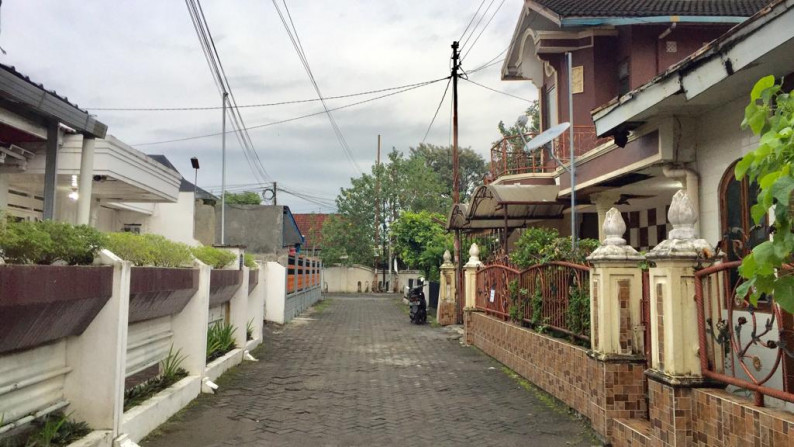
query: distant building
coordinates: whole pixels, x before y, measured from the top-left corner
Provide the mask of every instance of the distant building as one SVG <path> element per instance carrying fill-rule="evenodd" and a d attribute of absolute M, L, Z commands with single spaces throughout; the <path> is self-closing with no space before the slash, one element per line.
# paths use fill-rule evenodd
<path fill-rule="evenodd" d="M 298 227 L 301 231 L 305 240 L 303 247 L 304 252 L 312 256 L 318 256 L 323 249 L 322 228 L 324 223 L 331 214 L 311 213 L 309 214 L 294 214 L 293 216 Z"/>

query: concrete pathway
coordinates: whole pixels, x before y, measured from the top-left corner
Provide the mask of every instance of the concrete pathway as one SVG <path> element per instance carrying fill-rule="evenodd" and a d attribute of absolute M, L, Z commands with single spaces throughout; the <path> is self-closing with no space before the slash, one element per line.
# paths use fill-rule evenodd
<path fill-rule="evenodd" d="M 444 445 L 509 446 L 586 446 L 596 444 L 590 429 L 551 399 L 536 391 L 528 391 L 503 371 L 502 366 L 474 348 L 462 346 L 450 330 L 410 324 L 406 309 L 395 296 L 328 296 L 325 302 L 285 327 L 267 326 L 264 346 L 253 354 L 261 360 L 257 363 L 247 363 L 229 372 L 220 379 L 221 388 L 217 395 L 201 397 L 143 442 L 143 446 L 205 446 L 228 445 L 288 446 L 440 446 Z"/>

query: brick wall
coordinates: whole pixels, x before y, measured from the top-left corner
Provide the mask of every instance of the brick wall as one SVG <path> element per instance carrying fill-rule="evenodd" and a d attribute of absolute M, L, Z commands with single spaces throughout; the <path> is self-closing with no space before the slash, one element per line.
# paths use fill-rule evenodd
<path fill-rule="evenodd" d="M 677 387 L 645 377 L 644 363 L 604 360 L 591 357 L 586 349 L 477 312 L 466 312 L 465 317 L 466 340 L 569 406 L 590 420 L 595 431 L 615 446 L 735 446 L 794 446 L 794 414 L 780 410 L 754 407 L 748 399 L 733 395 L 723 390 Z M 646 405 L 644 387 L 647 380 L 649 400 Z"/>
<path fill-rule="evenodd" d="M 481 313 L 471 312 L 466 317 L 466 337 L 468 341 L 589 419 L 597 433 L 609 438 L 612 418 L 632 418 L 645 417 L 647 413 L 643 387 L 643 374 L 644 364 L 600 361 L 590 357 L 586 349 L 565 342 L 497 319 Z"/>

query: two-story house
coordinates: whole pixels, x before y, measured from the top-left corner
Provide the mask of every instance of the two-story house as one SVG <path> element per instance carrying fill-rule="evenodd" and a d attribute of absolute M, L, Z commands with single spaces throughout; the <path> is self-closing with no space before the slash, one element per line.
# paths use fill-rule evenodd
<path fill-rule="evenodd" d="M 696 149 L 692 142 L 680 139 L 681 131 L 696 125 L 694 121 L 670 113 L 651 127 L 640 120 L 625 120 L 598 131 L 590 112 L 601 107 L 634 96 L 637 89 L 656 78 L 709 43 L 767 6 L 770 0 L 668 1 L 525 0 L 502 69 L 502 80 L 528 81 L 539 91 L 541 131 L 563 122 L 570 122 L 573 127 L 573 155 L 576 160 L 576 227 L 580 237 L 598 237 L 603 216 L 610 207 L 618 204 L 629 228 L 626 238 L 636 249 L 650 249 L 667 236 L 666 209 L 674 192 L 684 186 L 697 202 L 698 174 L 681 163 L 691 160 Z M 493 147 L 491 157 L 492 182 L 479 188 L 470 202 L 453 210 L 448 227 L 457 229 L 492 228 L 510 233 L 512 229 L 537 224 L 558 227 L 562 235 L 571 233 L 570 210 L 571 178 L 554 157 L 567 165 L 572 155 L 570 135 L 566 132 L 549 145 L 531 154 L 507 139 Z M 567 58 L 571 54 L 570 86 Z M 572 113 L 569 112 L 569 90 L 572 98 Z"/>

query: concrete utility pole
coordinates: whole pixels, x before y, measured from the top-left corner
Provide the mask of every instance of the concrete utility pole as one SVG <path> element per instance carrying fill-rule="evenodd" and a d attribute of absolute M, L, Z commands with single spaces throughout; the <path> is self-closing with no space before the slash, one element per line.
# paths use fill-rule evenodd
<path fill-rule="evenodd" d="M 459 42 L 454 41 L 451 47 L 453 51 L 452 58 L 452 68 L 451 73 L 453 88 L 453 146 L 452 150 L 453 166 L 453 182 L 452 186 L 453 206 L 457 205 L 460 201 L 459 192 L 459 170 L 458 147 L 458 94 L 457 83 L 459 75 L 460 62 L 459 61 Z M 458 323 L 462 323 L 462 313 L 463 303 L 462 286 L 463 282 L 461 264 L 461 244 L 460 231 L 456 229 L 454 240 L 454 256 L 455 274 L 457 286 L 456 288 L 457 316 Z"/>
<path fill-rule="evenodd" d="M 221 245 L 225 245 L 225 211 L 226 205 L 225 201 L 226 187 L 226 106 L 228 93 L 224 89 L 222 96 L 222 111 L 223 115 L 222 120 L 222 180 L 221 203 L 222 207 L 221 212 Z"/>
<path fill-rule="evenodd" d="M 378 283 L 378 269 L 380 258 L 379 252 L 380 248 L 380 234 L 379 230 L 380 224 L 380 174 L 379 167 L 380 163 L 381 141 L 381 135 L 378 135 L 377 144 L 377 153 L 375 175 L 375 238 L 376 252 L 375 259 L 374 278 L 372 290 L 375 291 Z"/>
<path fill-rule="evenodd" d="M 276 206 L 277 204 L 277 183 L 275 180 L 273 183 L 273 205 Z"/>

